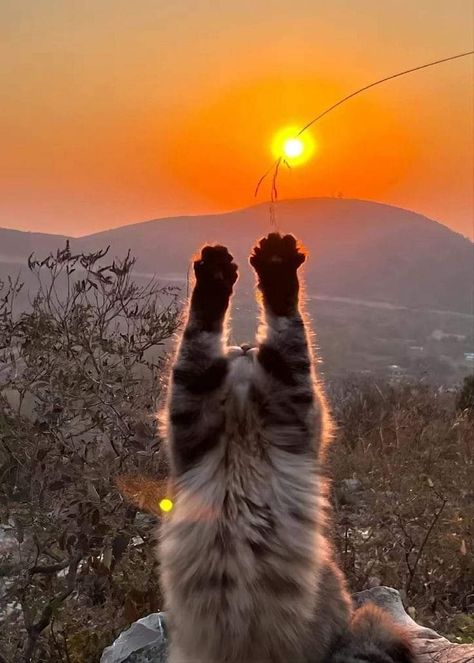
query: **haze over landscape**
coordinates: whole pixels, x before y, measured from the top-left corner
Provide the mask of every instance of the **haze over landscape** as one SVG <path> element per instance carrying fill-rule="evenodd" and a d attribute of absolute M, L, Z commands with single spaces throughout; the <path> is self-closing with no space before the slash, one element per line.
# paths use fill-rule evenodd
<path fill-rule="evenodd" d="M 473 369 L 474 355 L 470 358 L 474 344 L 473 289 L 473 245 L 470 240 L 434 221 L 406 210 L 373 202 L 332 198 L 280 201 L 276 210 L 280 230 L 293 232 L 305 244 L 310 254 L 305 270 L 306 309 L 315 321 L 324 369 L 331 376 L 356 372 L 406 375 L 410 377 L 428 376 L 442 382 L 455 382 Z M 162 284 L 178 287 L 180 299 L 185 298 L 191 257 L 202 244 L 218 241 L 229 246 L 240 267 L 240 275 L 232 317 L 234 342 L 253 341 L 256 323 L 254 279 L 246 259 L 256 238 L 270 230 L 268 206 L 263 204 L 225 214 L 173 217 L 134 224 L 74 239 L 65 236 L 0 229 L 0 278 L 19 272 L 27 285 L 22 294 L 24 307 L 28 305 L 28 291 L 36 288 L 25 265 L 31 252 L 40 259 L 62 247 L 69 238 L 72 251 L 92 252 L 110 246 L 110 257 L 123 258 L 129 250 L 136 259 L 135 278 L 144 282 L 156 274 Z"/>

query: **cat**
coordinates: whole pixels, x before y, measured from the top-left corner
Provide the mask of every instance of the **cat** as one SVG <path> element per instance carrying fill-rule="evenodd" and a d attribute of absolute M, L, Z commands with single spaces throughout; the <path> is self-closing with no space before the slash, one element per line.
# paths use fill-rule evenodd
<path fill-rule="evenodd" d="M 325 450 L 331 438 L 331 420 L 321 384 L 317 380 L 308 329 L 300 309 L 298 271 L 307 254 L 293 236 L 271 233 L 256 245 L 250 257 L 261 296 L 262 320 L 257 346 L 226 347 L 226 316 L 238 269 L 225 246 L 205 246 L 194 264 L 195 282 L 186 323 L 172 373 L 167 409 L 167 437 L 175 506 L 162 522 L 159 546 L 161 580 L 170 626 L 170 663 L 368 663 L 409 663 L 414 659 L 408 636 L 374 605 L 353 612 L 345 580 L 336 563 L 330 541 L 327 487 L 323 474 Z"/>

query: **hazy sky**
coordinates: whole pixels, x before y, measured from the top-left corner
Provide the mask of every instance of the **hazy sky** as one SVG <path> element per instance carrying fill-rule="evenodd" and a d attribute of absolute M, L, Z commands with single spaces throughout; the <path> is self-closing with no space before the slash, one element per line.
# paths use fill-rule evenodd
<path fill-rule="evenodd" d="M 77 235 L 166 215 L 220 211 L 253 204 L 255 183 L 272 162 L 271 138 L 278 129 L 289 124 L 302 125 L 341 96 L 384 75 L 473 48 L 473 0 L 0 0 L 0 226 Z M 472 237 L 473 207 L 473 58 L 467 58 L 394 81 L 358 97 L 326 117 L 313 129 L 318 153 L 308 164 L 281 174 L 279 192 L 281 198 L 340 195 L 381 201 L 418 211 Z"/>

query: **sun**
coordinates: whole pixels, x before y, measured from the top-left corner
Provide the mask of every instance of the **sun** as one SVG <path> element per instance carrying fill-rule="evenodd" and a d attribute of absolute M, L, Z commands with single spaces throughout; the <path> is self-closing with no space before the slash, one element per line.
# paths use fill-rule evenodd
<path fill-rule="evenodd" d="M 295 158 L 301 156 L 304 150 L 304 146 L 302 140 L 299 138 L 290 138 L 285 141 L 283 148 L 284 153 L 287 158 Z"/>
<path fill-rule="evenodd" d="M 282 128 L 276 133 L 272 142 L 272 151 L 275 158 L 281 159 L 291 167 L 300 165 L 308 161 L 313 155 L 316 149 L 316 145 L 313 137 L 309 132 L 305 132 L 299 135 L 299 128 L 292 126 Z"/>

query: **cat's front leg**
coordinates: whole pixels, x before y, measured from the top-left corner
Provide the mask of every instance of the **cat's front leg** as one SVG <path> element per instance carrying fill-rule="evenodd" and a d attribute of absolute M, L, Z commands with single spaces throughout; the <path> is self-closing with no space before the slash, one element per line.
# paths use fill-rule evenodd
<path fill-rule="evenodd" d="M 222 246 L 205 246 L 194 264 L 196 282 L 192 293 L 188 317 L 172 375 L 171 395 L 169 403 L 169 415 L 171 454 L 175 474 L 181 474 L 193 466 L 218 443 L 223 421 L 223 414 L 220 404 L 222 388 L 227 374 L 228 364 L 224 349 L 224 321 L 237 275 L 237 267 L 227 249 Z"/>
<path fill-rule="evenodd" d="M 263 321 L 258 356 L 259 363 L 277 385 L 291 387 L 304 383 L 311 384 L 311 360 L 305 325 L 299 309 L 299 292 L 300 286 L 297 271 L 305 259 L 305 253 L 299 246 L 294 236 L 272 233 L 261 239 L 250 257 L 250 262 L 256 272 L 263 305 Z"/>
<path fill-rule="evenodd" d="M 278 233 L 271 233 L 266 237 L 262 238 L 254 248 L 249 260 L 258 277 L 258 287 L 262 295 L 264 310 L 268 321 L 272 317 L 287 317 L 291 318 L 298 317 L 299 293 L 300 286 L 297 271 L 306 259 L 306 253 L 298 244 L 294 236 L 289 234 L 283 236 Z"/>
<path fill-rule="evenodd" d="M 202 247 L 201 254 L 193 263 L 196 281 L 192 294 L 188 321 L 185 330 L 185 335 L 189 336 L 191 332 L 207 332 L 221 334 L 223 330 L 223 325 L 226 312 L 228 308 L 234 285 L 237 279 L 237 266 L 233 261 L 233 257 L 224 246 L 217 245 Z"/>
<path fill-rule="evenodd" d="M 324 404 L 315 384 L 311 353 L 304 321 L 299 308 L 299 294 L 300 286 L 297 272 L 307 256 L 292 235 L 281 236 L 277 233 L 272 233 L 260 240 L 249 259 L 258 276 L 258 287 L 262 295 L 263 317 L 257 356 L 259 368 L 255 397 L 261 402 L 262 417 L 271 437 L 280 447 L 292 452 L 307 451 L 322 428 L 321 423 Z"/>

